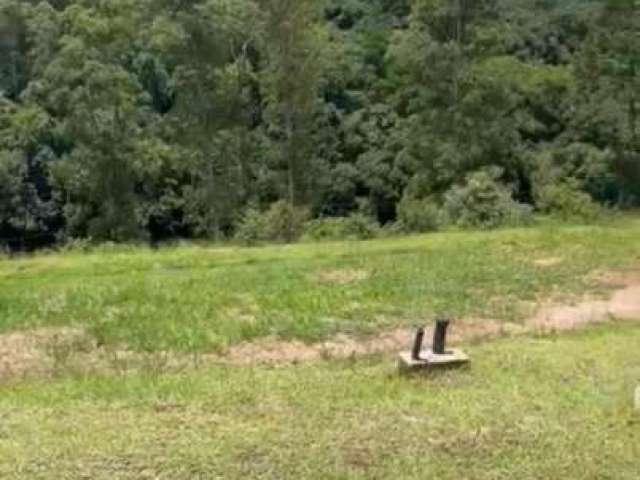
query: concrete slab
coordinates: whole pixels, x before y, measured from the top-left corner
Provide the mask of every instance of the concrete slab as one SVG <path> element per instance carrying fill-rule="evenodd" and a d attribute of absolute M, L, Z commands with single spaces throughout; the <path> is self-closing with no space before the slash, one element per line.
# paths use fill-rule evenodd
<path fill-rule="evenodd" d="M 435 354 L 431 351 L 423 351 L 419 360 L 414 360 L 410 352 L 402 352 L 399 357 L 399 367 L 401 371 L 408 371 L 433 370 L 459 367 L 467 364 L 471 361 L 467 354 L 460 350 L 454 349 L 449 349 L 445 355 L 439 355 Z"/>
<path fill-rule="evenodd" d="M 634 406 L 636 411 L 640 413 L 640 385 L 636 388 L 635 393 Z"/>

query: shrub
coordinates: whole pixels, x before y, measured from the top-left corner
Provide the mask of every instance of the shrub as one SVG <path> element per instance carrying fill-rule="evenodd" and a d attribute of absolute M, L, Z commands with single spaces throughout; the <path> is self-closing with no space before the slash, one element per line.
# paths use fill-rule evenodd
<path fill-rule="evenodd" d="M 308 217 L 307 210 L 293 206 L 285 201 L 280 201 L 275 203 L 264 213 L 253 207 L 248 208 L 243 214 L 235 226 L 235 238 L 247 244 L 251 244 L 263 241 L 284 242 L 289 243 L 299 239 L 303 231 L 304 225 Z"/>
<path fill-rule="evenodd" d="M 440 208 L 434 202 L 427 200 L 422 200 L 405 197 L 398 205 L 398 220 L 397 224 L 399 230 L 408 233 L 424 233 L 438 230 L 442 223 L 442 216 Z"/>
<path fill-rule="evenodd" d="M 380 227 L 374 219 L 361 213 L 355 213 L 348 217 L 330 218 L 326 218 L 318 219 L 308 222 L 305 227 L 304 238 L 308 240 L 318 241 L 327 240 L 363 240 L 375 238 L 380 233 Z"/>
<path fill-rule="evenodd" d="M 243 213 L 238 221 L 235 225 L 235 238 L 245 244 L 254 244 L 266 240 L 266 219 L 262 212 L 254 207 L 248 207 Z"/>
<path fill-rule="evenodd" d="M 57 250 L 64 252 L 89 252 L 92 248 L 96 248 L 91 238 L 86 238 L 68 237 L 64 239 L 64 243 L 61 243 Z"/>
<path fill-rule="evenodd" d="M 531 220 L 532 207 L 518 203 L 513 199 L 511 189 L 498 181 L 502 173 L 500 169 L 484 169 L 467 176 L 465 185 L 459 186 L 454 186 L 445 194 L 444 210 L 449 220 L 457 225 L 465 227 L 494 228 L 507 225 L 521 225 L 527 223 Z"/>
<path fill-rule="evenodd" d="M 294 206 L 288 202 L 284 201 L 279 201 L 271 205 L 265 216 L 265 231 L 267 240 L 290 243 L 299 239 L 303 232 L 305 223 L 308 219 L 309 215 L 308 210 Z"/>
<path fill-rule="evenodd" d="M 536 193 L 536 204 L 539 211 L 559 218 L 566 221 L 570 220 L 593 221 L 597 219 L 602 213 L 602 208 L 592 198 L 589 194 L 567 183 L 559 183 L 547 185 L 539 189 Z"/>

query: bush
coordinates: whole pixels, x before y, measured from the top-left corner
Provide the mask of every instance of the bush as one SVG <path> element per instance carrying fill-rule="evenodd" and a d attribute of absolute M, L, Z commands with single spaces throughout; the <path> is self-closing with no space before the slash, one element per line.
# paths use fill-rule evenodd
<path fill-rule="evenodd" d="M 308 240 L 318 241 L 329 240 L 363 240 L 375 238 L 380 233 L 380 227 L 376 221 L 370 217 L 360 213 L 356 213 L 348 217 L 330 218 L 324 218 L 311 221 L 307 223 L 305 227 L 304 238 Z"/>
<path fill-rule="evenodd" d="M 427 200 L 421 200 L 405 197 L 398 205 L 398 219 L 397 226 L 398 230 L 408 233 L 423 233 L 435 231 L 439 229 L 442 223 L 442 214 L 440 209 L 434 202 Z"/>
<path fill-rule="evenodd" d="M 265 231 L 267 240 L 272 241 L 289 243 L 298 240 L 301 236 L 303 232 L 305 223 L 309 218 L 309 214 L 307 209 L 296 207 L 285 201 L 280 201 L 271 205 L 265 216 Z"/>
<path fill-rule="evenodd" d="M 58 237 L 59 242 L 57 249 L 61 252 L 79 252 L 86 253 L 96 246 L 91 238 L 63 237 Z"/>
<path fill-rule="evenodd" d="M 513 198 L 511 189 L 498 181 L 502 173 L 500 169 L 485 169 L 468 175 L 464 186 L 454 186 L 445 194 L 444 210 L 450 222 L 465 227 L 492 228 L 509 225 L 521 225 L 530 222 L 532 210 L 530 206 L 516 202 Z"/>
<path fill-rule="evenodd" d="M 602 214 L 602 208 L 592 198 L 588 193 L 581 191 L 576 187 L 566 183 L 547 185 L 539 189 L 536 195 L 536 204 L 539 211 L 559 218 L 566 221 L 572 220 L 589 221 L 594 221 Z"/>
<path fill-rule="evenodd" d="M 263 213 L 254 207 L 248 207 L 243 213 L 235 226 L 235 238 L 245 244 L 254 244 L 266 240 L 266 219 Z"/>
<path fill-rule="evenodd" d="M 253 207 L 247 209 L 236 224 L 235 229 L 235 238 L 247 244 L 252 244 L 263 241 L 284 242 L 289 243 L 298 240 L 302 234 L 305 223 L 308 217 L 308 213 L 306 209 L 295 207 L 285 201 L 280 201 L 273 204 L 267 211 L 263 213 Z"/>

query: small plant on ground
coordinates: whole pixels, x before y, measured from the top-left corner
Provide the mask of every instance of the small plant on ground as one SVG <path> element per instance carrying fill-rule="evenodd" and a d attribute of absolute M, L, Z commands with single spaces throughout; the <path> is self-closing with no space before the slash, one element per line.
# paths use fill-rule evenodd
<path fill-rule="evenodd" d="M 45 347 L 46 352 L 53 362 L 53 368 L 56 374 L 63 374 L 71 368 L 71 364 L 75 356 L 80 353 L 88 353 L 94 349 L 94 342 L 92 338 L 87 335 L 81 334 L 56 334 L 46 342 Z"/>

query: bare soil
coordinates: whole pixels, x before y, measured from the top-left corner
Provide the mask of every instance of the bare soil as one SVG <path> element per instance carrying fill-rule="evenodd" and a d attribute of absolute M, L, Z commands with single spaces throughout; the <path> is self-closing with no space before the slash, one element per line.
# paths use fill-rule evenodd
<path fill-rule="evenodd" d="M 0 335 L 0 382 L 8 378 L 17 378 L 35 375 L 47 374 L 56 369 L 61 363 L 66 362 L 73 354 L 92 352 L 95 348 L 95 344 L 82 330 L 69 328 L 61 329 L 48 328 L 27 332 L 19 332 Z"/>
<path fill-rule="evenodd" d="M 332 270 L 321 271 L 312 278 L 312 281 L 322 284 L 327 284 L 346 285 L 364 281 L 370 277 L 370 272 L 358 269 L 336 269 Z"/>
<path fill-rule="evenodd" d="M 562 263 L 563 259 L 559 257 L 547 257 L 549 258 L 545 258 L 537 259 L 532 262 L 535 266 L 548 268 L 551 267 L 556 266 Z"/>
<path fill-rule="evenodd" d="M 153 371 L 175 370 L 194 366 L 212 364 L 242 367 L 263 364 L 277 366 L 335 358 L 343 358 L 396 351 L 408 348 L 411 344 L 412 331 L 407 328 L 397 328 L 374 336 L 362 338 L 346 335 L 339 335 L 327 341 L 310 345 L 296 341 L 285 341 L 274 338 L 233 346 L 225 353 L 193 356 L 162 353 L 147 355 L 98 348 L 89 336 L 79 329 L 44 329 L 0 335 L 0 383 L 35 376 L 49 376 L 69 368 L 88 370 L 134 370 L 145 369 Z M 572 330 L 613 320 L 628 321 L 640 320 L 640 270 L 630 270 L 625 272 L 607 273 L 596 277 L 597 284 L 612 291 L 608 299 L 586 297 L 570 302 L 548 302 L 539 307 L 535 314 L 521 323 L 512 323 L 488 319 L 467 319 L 455 322 L 452 328 L 450 341 L 457 343 L 502 336 Z M 368 272 L 354 271 L 323 272 L 318 281 L 342 283 L 364 280 Z"/>

